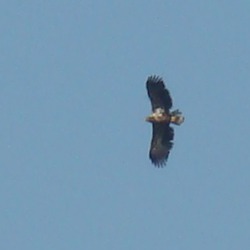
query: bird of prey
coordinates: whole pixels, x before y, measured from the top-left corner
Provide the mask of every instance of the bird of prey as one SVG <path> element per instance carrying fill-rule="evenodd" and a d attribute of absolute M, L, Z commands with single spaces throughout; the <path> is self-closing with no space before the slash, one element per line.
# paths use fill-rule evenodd
<path fill-rule="evenodd" d="M 149 154 L 149 157 L 154 165 L 158 167 L 163 167 L 166 163 L 170 151 L 173 145 L 174 131 L 170 124 L 171 123 L 178 125 L 184 122 L 184 118 L 179 110 L 170 111 L 172 104 L 172 99 L 168 90 L 165 86 L 162 78 L 158 76 L 149 76 L 146 82 L 146 86 L 148 95 L 151 102 L 152 109 L 152 113 L 146 117 L 146 121 L 152 123 L 152 137 Z"/>

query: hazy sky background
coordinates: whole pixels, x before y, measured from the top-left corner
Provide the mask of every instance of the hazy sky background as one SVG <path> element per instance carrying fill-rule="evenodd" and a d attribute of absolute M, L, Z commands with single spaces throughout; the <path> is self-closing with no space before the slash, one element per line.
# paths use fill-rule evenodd
<path fill-rule="evenodd" d="M 212 250 L 229 250 L 248 249 L 250 245 L 250 180 L 250 129 L 250 42 L 250 0 L 229 1 L 175 1 L 152 0 L 144 1 L 101 1 L 31 0 L 23 1 L 11 0 L 0 3 L 0 151 L 0 249 L 5 250 L 65 250 L 131 250 L 135 249 L 150 250 Z M 151 136 L 151 126 L 143 120 L 151 110 L 145 87 L 146 78 L 152 73 L 164 77 L 174 100 L 174 107 L 180 109 L 186 117 L 185 124 L 175 128 L 175 144 L 169 158 L 167 167 L 160 169 L 155 168 L 147 157 Z"/>

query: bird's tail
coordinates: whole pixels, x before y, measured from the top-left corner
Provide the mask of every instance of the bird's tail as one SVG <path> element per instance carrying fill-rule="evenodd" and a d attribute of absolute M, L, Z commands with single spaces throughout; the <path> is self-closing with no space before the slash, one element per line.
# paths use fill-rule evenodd
<path fill-rule="evenodd" d="M 177 125 L 181 125 L 184 121 L 184 117 L 181 112 L 177 109 L 178 110 L 173 110 L 175 111 L 171 112 L 171 117 L 170 122 L 175 124 Z"/>

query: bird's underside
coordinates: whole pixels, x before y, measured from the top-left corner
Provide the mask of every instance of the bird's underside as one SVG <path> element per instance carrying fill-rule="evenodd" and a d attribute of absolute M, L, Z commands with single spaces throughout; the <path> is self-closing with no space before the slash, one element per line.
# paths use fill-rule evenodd
<path fill-rule="evenodd" d="M 149 156 L 153 164 L 158 167 L 162 167 L 165 165 L 169 155 L 169 153 L 173 145 L 174 133 L 173 127 L 168 126 L 172 123 L 176 125 L 180 125 L 184 120 L 184 118 L 179 110 L 170 111 L 172 104 L 172 100 L 169 92 L 165 87 L 163 80 L 159 77 L 155 76 L 150 76 L 147 80 L 146 84 L 148 95 L 150 99 L 152 107 L 152 112 L 147 118 L 146 116 L 146 121 L 152 123 L 152 129 L 153 127 Z"/>
<path fill-rule="evenodd" d="M 155 109 L 153 113 L 146 118 L 146 121 L 153 123 L 172 123 L 176 125 L 180 125 L 183 123 L 184 119 L 181 112 L 179 110 L 175 110 L 172 112 L 168 113 L 163 110 L 164 109 L 158 108 L 156 109 Z"/>

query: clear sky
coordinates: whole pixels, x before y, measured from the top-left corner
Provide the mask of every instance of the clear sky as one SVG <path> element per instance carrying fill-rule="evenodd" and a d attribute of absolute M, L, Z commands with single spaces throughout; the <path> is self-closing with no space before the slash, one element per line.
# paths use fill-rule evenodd
<path fill-rule="evenodd" d="M 0 3 L 0 119 L 0 249 L 5 250 L 70 250 L 131 250 L 135 249 L 156 250 L 229 250 L 248 249 L 250 245 L 250 152 L 250 102 L 249 98 L 250 88 L 250 0 L 226 1 L 179 1 L 173 0 L 123 1 L 83 0 L 23 1 L 11 0 Z M 161 75 L 165 80 L 174 100 L 174 107 L 180 109 L 186 117 L 185 124 L 175 128 L 175 144 L 165 168 L 157 170 L 148 159 L 148 151 L 151 138 L 151 125 L 144 121 L 145 117 L 151 110 L 145 87 L 145 81 L 150 74 Z"/>

